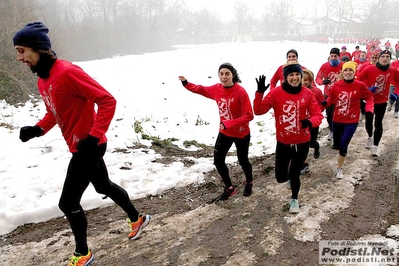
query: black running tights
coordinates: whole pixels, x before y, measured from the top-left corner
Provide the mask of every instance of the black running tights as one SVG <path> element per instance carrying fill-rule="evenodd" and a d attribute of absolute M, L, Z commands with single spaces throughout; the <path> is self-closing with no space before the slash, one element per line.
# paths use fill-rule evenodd
<path fill-rule="evenodd" d="M 59 203 L 59 207 L 68 219 L 75 238 L 76 246 L 75 252 L 82 254 L 87 254 L 88 250 L 87 241 L 87 220 L 83 209 L 80 204 L 81 198 L 89 183 L 92 183 L 96 191 L 107 196 L 111 199 L 124 210 L 132 221 L 137 221 L 139 214 L 130 200 L 128 194 L 123 188 L 112 182 L 109 178 L 106 166 L 102 158 L 106 149 L 106 143 L 98 145 L 98 159 L 88 158 L 84 158 L 77 153 L 73 153 L 68 168 L 67 173 Z"/>

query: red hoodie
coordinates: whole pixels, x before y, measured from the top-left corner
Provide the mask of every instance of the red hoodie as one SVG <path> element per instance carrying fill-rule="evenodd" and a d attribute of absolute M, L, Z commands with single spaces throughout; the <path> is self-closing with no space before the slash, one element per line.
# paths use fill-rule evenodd
<path fill-rule="evenodd" d="M 89 134 L 100 139 L 100 144 L 107 141 L 105 134 L 108 129 L 116 108 L 116 101 L 111 94 L 79 67 L 67 61 L 57 59 L 50 71 L 50 76 L 46 79 L 38 78 L 38 88 L 46 106 L 47 114 L 36 124 L 43 129 L 45 134 L 58 123 L 64 138 L 69 148 L 70 152 L 77 152 L 76 147 L 79 140 L 86 138 Z M 94 110 L 94 103 L 98 106 L 97 114 Z"/>
<path fill-rule="evenodd" d="M 374 86 L 377 87 L 374 94 L 374 104 L 378 104 L 387 102 L 390 91 L 390 83 L 399 84 L 399 70 L 390 66 L 388 70 L 384 71 L 380 69 L 375 65 L 370 65 L 362 70 L 359 74 L 358 79 L 364 82 L 368 89 L 369 88 Z"/>
<path fill-rule="evenodd" d="M 340 123 L 358 123 L 360 116 L 360 103 L 361 99 L 366 100 L 366 106 L 365 108 L 366 112 L 374 112 L 373 93 L 368 89 L 364 83 L 355 79 L 352 83 L 347 83 L 343 80 L 340 80 L 335 83 L 330 92 L 330 97 L 327 98 L 327 106 L 334 104 L 335 106 L 333 116 L 333 121 Z"/>
<path fill-rule="evenodd" d="M 338 74 L 342 71 L 342 66 L 344 62 L 340 61 L 340 62 L 337 66 L 333 66 L 328 62 L 324 63 L 319 70 L 319 71 L 316 76 L 316 80 L 315 80 L 318 85 L 323 85 L 323 81 L 324 79 L 328 79 L 332 82 L 328 83 L 330 84 L 324 85 L 324 95 L 328 96 L 332 86 L 333 86 L 337 79 Z"/>
<path fill-rule="evenodd" d="M 216 101 L 219 111 L 220 121 L 227 128 L 219 132 L 225 135 L 232 137 L 242 138 L 250 133 L 249 122 L 254 118 L 252 107 L 247 93 L 244 88 L 237 83 L 235 83 L 232 87 L 226 88 L 220 83 L 210 86 L 195 85 L 195 84 L 188 82 L 184 87 L 191 92 L 199 94 Z"/>
<path fill-rule="evenodd" d="M 274 110 L 274 114 L 276 126 L 276 140 L 284 144 L 297 144 L 304 143 L 310 140 L 310 133 L 308 128 L 304 129 L 302 127 L 301 120 L 308 118 L 312 122 L 312 127 L 316 127 L 320 126 L 323 117 L 316 99 L 311 90 L 305 87 L 297 94 L 291 94 L 283 90 L 281 86 L 280 86 L 272 90 L 263 98 L 263 94 L 258 92 L 255 93 L 254 106 L 254 113 L 257 115 L 261 115 L 267 113 L 272 107 Z"/>
<path fill-rule="evenodd" d="M 319 88 L 315 86 L 311 86 L 310 90 L 312 91 L 320 107 L 321 107 L 321 101 L 322 103 L 325 99 L 325 96 L 324 98 L 323 94 Z"/>

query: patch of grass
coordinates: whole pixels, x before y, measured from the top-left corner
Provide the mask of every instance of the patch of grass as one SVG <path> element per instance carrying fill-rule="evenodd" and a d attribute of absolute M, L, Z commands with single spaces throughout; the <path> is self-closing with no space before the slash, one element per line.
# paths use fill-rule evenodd
<path fill-rule="evenodd" d="M 208 122 L 204 120 L 198 115 L 196 122 L 195 126 L 196 124 L 196 126 L 201 125 L 209 125 L 209 122 Z"/>
<path fill-rule="evenodd" d="M 134 123 L 134 130 L 136 134 L 141 133 L 143 132 L 143 128 L 141 122 L 137 120 L 135 120 Z"/>
<path fill-rule="evenodd" d="M 183 142 L 184 147 L 194 146 L 202 148 L 208 148 L 209 146 L 205 144 L 199 143 L 195 140 L 187 140 Z"/>

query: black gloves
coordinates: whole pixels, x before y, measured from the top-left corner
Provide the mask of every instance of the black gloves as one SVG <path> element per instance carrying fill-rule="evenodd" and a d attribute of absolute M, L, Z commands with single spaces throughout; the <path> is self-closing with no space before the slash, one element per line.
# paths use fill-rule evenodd
<path fill-rule="evenodd" d="M 312 122 L 308 119 L 303 119 L 305 120 L 301 120 L 302 127 L 303 129 L 312 127 Z"/>
<path fill-rule="evenodd" d="M 257 92 L 262 93 L 262 94 L 269 88 L 270 84 L 269 83 L 266 87 L 265 84 L 266 77 L 265 75 L 261 75 L 260 77 L 259 75 L 259 81 L 256 77 L 257 87 Z"/>
<path fill-rule="evenodd" d="M 327 106 L 327 101 L 325 100 L 324 99 L 321 103 L 322 106 Z"/>
<path fill-rule="evenodd" d="M 44 130 L 38 126 L 25 126 L 20 129 L 20 135 L 19 137 L 22 142 L 26 142 L 32 138 L 41 136 L 43 134 Z"/>
<path fill-rule="evenodd" d="M 92 158 L 96 158 L 98 155 L 98 148 L 99 138 L 89 135 L 88 136 L 88 137 L 79 141 L 79 142 L 76 149 L 78 150 L 78 155 L 86 157 L 88 160 L 89 158 L 88 157 Z"/>
<path fill-rule="evenodd" d="M 323 80 L 323 84 L 326 85 L 330 83 L 331 83 L 331 79 L 330 81 L 328 78 Z"/>

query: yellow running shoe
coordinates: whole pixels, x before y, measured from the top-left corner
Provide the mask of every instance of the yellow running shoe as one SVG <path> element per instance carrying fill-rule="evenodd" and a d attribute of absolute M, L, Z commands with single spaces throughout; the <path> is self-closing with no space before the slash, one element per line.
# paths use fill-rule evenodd
<path fill-rule="evenodd" d="M 127 223 L 128 222 L 131 229 L 131 231 L 128 236 L 129 239 L 134 240 L 138 238 L 141 233 L 142 230 L 147 226 L 150 221 L 151 217 L 150 215 L 140 215 L 137 221 L 135 222 L 131 222 L 130 219 L 127 219 Z"/>
<path fill-rule="evenodd" d="M 68 265 L 69 266 L 87 266 L 91 264 L 94 258 L 94 257 L 90 249 L 89 250 L 88 254 L 84 256 L 80 254 L 76 253 L 69 259 L 70 261 Z"/>

